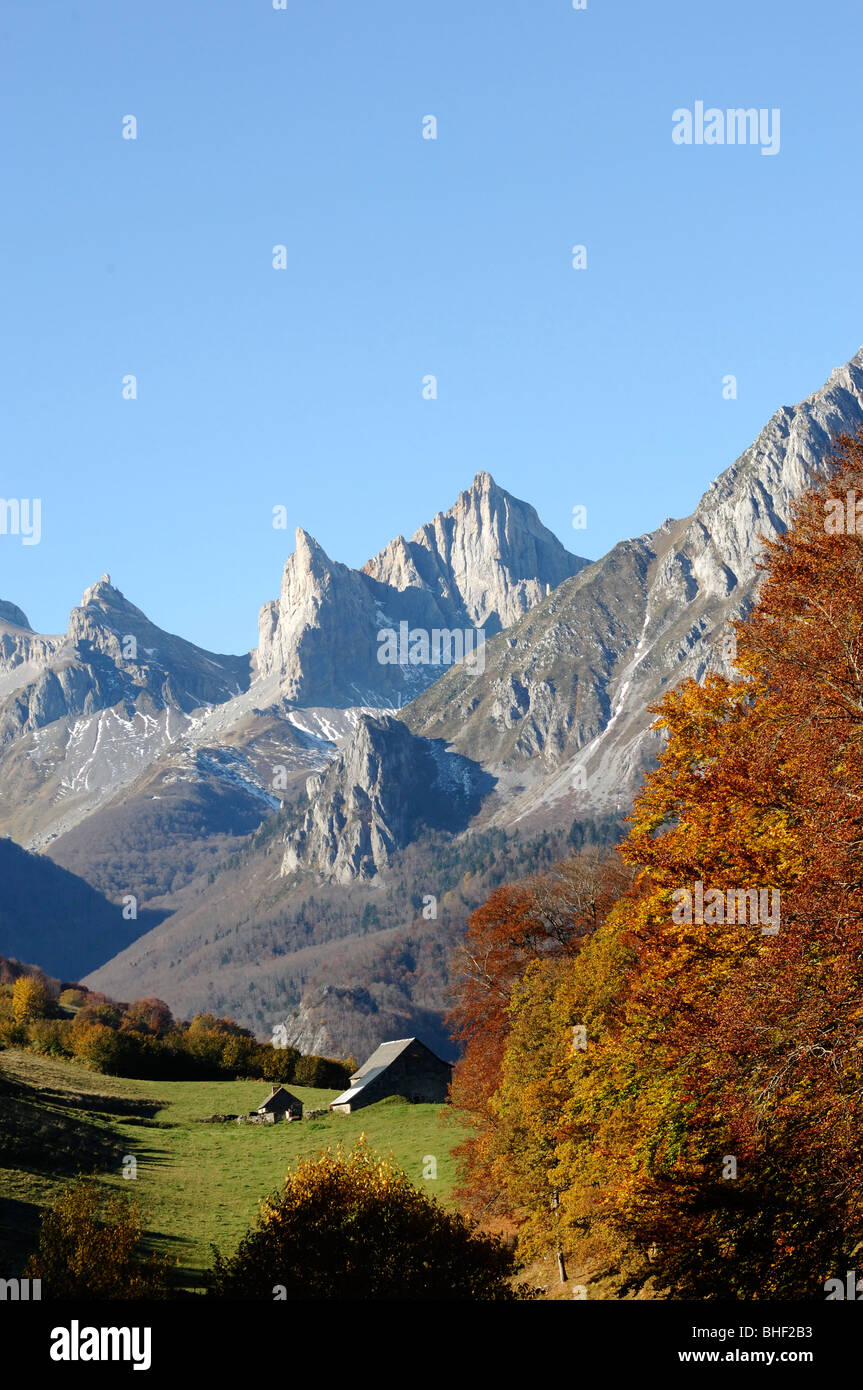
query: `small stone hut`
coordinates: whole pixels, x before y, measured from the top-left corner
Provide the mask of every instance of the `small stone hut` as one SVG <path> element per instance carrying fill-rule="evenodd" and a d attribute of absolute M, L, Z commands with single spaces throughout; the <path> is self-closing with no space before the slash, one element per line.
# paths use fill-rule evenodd
<path fill-rule="evenodd" d="M 329 1105 L 330 1112 L 348 1113 L 391 1096 L 400 1096 L 411 1102 L 442 1103 L 447 1100 L 452 1068 L 451 1064 L 442 1060 L 416 1037 L 382 1043 L 350 1080 L 350 1087 Z"/>
<path fill-rule="evenodd" d="M 257 1109 L 257 1114 L 261 1116 L 272 1116 L 273 1121 L 283 1120 L 287 1121 L 302 1119 L 303 1106 L 300 1100 L 282 1086 L 276 1086 Z"/>

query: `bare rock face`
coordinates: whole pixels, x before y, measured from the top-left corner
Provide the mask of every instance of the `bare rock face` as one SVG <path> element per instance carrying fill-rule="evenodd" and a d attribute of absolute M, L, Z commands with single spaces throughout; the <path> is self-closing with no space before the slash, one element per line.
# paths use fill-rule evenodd
<path fill-rule="evenodd" d="M 16 605 L 9 602 L 0 602 L 0 703 L 6 695 L 39 676 L 63 643 L 63 637 L 47 637 L 34 633 L 24 612 Z"/>
<path fill-rule="evenodd" d="M 425 631 L 482 629 L 493 634 L 526 612 L 548 592 L 588 563 L 570 554 L 540 522 L 534 509 L 498 488 L 488 473 L 478 473 L 470 490 L 463 492 L 454 506 L 418 531 L 410 543 L 400 536 L 359 572 L 329 559 L 319 544 L 302 529 L 297 531 L 295 551 L 285 566 L 280 597 L 262 607 L 255 667 L 260 680 L 277 680 L 282 698 L 304 705 L 392 707 L 412 698 L 442 675 L 440 665 L 380 662 L 380 630 L 399 631 L 401 623 Z"/>
<path fill-rule="evenodd" d="M 379 1027 L 379 1006 L 369 990 L 361 987 L 323 985 L 307 992 L 297 1007 L 286 1020 L 288 1045 L 297 1048 L 305 1055 L 334 1056 L 339 1049 L 346 1052 L 352 1049 L 343 1037 L 337 1037 L 330 1021 L 334 1012 L 353 1021 L 370 1020 L 373 1026 Z"/>
<path fill-rule="evenodd" d="M 305 1055 L 312 1054 L 333 1057 L 351 1055 L 364 1060 L 385 1040 L 397 1037 L 420 1036 L 442 1056 L 453 1056 L 453 1045 L 439 1013 L 419 1007 L 395 987 L 374 981 L 369 987 L 326 984 L 308 988 L 298 1006 L 285 1018 L 288 1044 L 299 1049 Z"/>
<path fill-rule="evenodd" d="M 280 598 L 263 606 L 259 620 L 259 644 L 256 656 L 258 676 L 265 680 L 276 677 L 283 698 L 296 703 L 339 706 L 396 702 L 398 684 L 392 671 L 377 662 L 378 606 L 370 586 L 358 572 L 330 559 L 319 544 L 301 528 L 297 529 L 295 550 L 284 569 Z"/>
<path fill-rule="evenodd" d="M 491 779 L 467 759 L 447 752 L 441 745 L 413 736 L 404 724 L 390 716 L 362 716 L 354 734 L 338 758 L 323 775 L 309 777 L 306 788 L 309 805 L 297 826 L 286 834 L 282 870 L 284 876 L 306 869 L 336 883 L 368 880 L 388 865 L 393 854 L 408 845 L 425 828 L 456 830 L 464 826 L 492 785 Z"/>
<path fill-rule="evenodd" d="M 81 606 L 72 611 L 67 637 L 81 659 L 95 669 L 101 656 L 112 662 L 134 703 L 146 691 L 157 710 L 169 705 L 188 713 L 203 706 L 223 703 L 248 688 L 251 673 L 249 658 L 210 653 L 158 628 L 112 584 L 108 574 L 84 593 Z"/>
<path fill-rule="evenodd" d="M 42 637 L 19 627 L 0 629 L 0 743 L 24 732 L 39 729 L 67 716 L 88 715 L 120 704 L 151 716 L 169 707 L 187 713 L 204 705 L 227 700 L 248 686 L 250 677 L 249 659 L 210 654 L 157 628 L 112 585 L 107 575 L 85 592 L 80 606 L 72 610 L 67 633 L 62 637 Z"/>
<path fill-rule="evenodd" d="M 357 571 L 331 559 L 311 536 L 299 527 L 296 534 L 296 548 L 285 567 L 280 598 L 265 605 L 260 612 L 256 675 L 263 683 L 276 681 L 281 698 L 300 705 L 342 708 L 357 706 L 390 707 L 401 703 L 440 675 L 442 670 L 382 662 L 378 657 L 382 649 L 378 635 L 382 628 L 397 631 L 401 621 L 426 630 L 449 625 L 449 618 L 424 591 L 413 592 L 402 602 L 398 594 Z"/>
<path fill-rule="evenodd" d="M 29 621 L 23 611 L 16 605 L 7 601 L 0 601 L 0 624 L 13 626 L 28 631 L 32 631 Z"/>
<path fill-rule="evenodd" d="M 690 564 L 700 594 L 722 600 L 754 583 L 762 536 L 775 536 L 786 529 L 794 499 L 824 472 L 831 438 L 841 432 L 855 433 L 863 418 L 863 349 L 843 367 L 835 369 L 823 387 L 798 405 L 779 409 L 756 439 L 737 461 L 713 482 L 676 540 L 675 551 Z"/>
<path fill-rule="evenodd" d="M 453 670 L 403 712 L 413 732 L 446 740 L 499 777 L 510 793 L 495 813 L 501 824 L 528 816 L 622 811 L 660 746 L 647 708 L 684 677 L 702 678 L 707 670 L 732 671 L 731 621 L 748 610 L 756 594 L 763 537 L 773 537 L 786 529 L 795 497 L 826 471 L 831 438 L 863 426 L 863 349 L 844 367 L 833 372 L 825 386 L 797 406 L 779 409 L 749 449 L 709 487 L 692 516 L 625 543 L 560 586 L 486 648 L 484 674 Z"/>
<path fill-rule="evenodd" d="M 397 590 L 424 589 L 435 595 L 444 607 L 462 613 L 470 623 L 492 635 L 517 620 L 551 590 L 589 563 L 569 553 L 540 521 L 535 509 L 500 488 L 488 472 L 477 472 L 471 488 L 461 493 L 455 505 L 419 529 L 409 542 L 400 536 L 364 566 L 363 572 Z"/>

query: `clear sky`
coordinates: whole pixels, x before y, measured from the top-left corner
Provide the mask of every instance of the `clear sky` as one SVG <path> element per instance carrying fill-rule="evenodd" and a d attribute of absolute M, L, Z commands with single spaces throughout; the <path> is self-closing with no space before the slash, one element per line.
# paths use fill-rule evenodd
<path fill-rule="evenodd" d="M 452 503 L 480 468 L 529 502 L 569 548 L 591 557 L 692 508 L 705 488 L 750 442 L 776 408 L 806 396 L 863 344 L 863 289 L 859 272 L 862 11 L 857 0 L 654 0 L 592 0 L 579 12 L 566 0 L 289 0 L 281 11 L 268 0 L 5 0 L 0 20 L 3 331 L 1 497 L 43 499 L 42 543 L 0 535 L 0 597 L 20 604 L 41 631 L 62 630 L 83 589 L 103 572 L 158 624 L 217 651 L 243 651 L 255 643 L 258 606 L 275 594 L 299 523 L 336 559 L 356 565 Z M 672 112 L 695 105 L 780 109 L 781 149 L 673 143 Z M 572 530 L 572 508 L 587 505 L 588 530 Z M 272 507 L 282 504 L 290 530 L 273 530 Z M 422 399 L 427 374 L 438 377 L 438 400 Z M 725 375 L 737 376 L 737 400 L 722 399 Z M 136 375 L 138 399 L 122 399 L 125 375 Z M 587 246 L 587 268 L 572 269 L 575 244 Z M 273 246 L 285 245 L 287 269 L 273 269 Z M 122 138 L 127 115 L 137 118 L 137 140 Z M 437 140 L 422 139 L 427 115 L 437 119 Z"/>

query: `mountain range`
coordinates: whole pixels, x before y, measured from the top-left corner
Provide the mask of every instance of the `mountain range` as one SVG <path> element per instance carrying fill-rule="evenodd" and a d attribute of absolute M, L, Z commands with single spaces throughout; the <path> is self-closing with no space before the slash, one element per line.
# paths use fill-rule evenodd
<path fill-rule="evenodd" d="M 154 925 L 139 935 L 118 929 L 86 983 L 123 999 L 158 994 L 181 1016 L 198 1009 L 225 1011 L 264 1034 L 286 1018 L 291 1039 L 307 1051 L 365 1051 L 398 1028 L 442 1040 L 448 989 L 446 958 L 470 909 L 490 884 L 564 846 L 612 838 L 659 746 L 647 708 L 681 678 L 729 668 L 731 620 L 749 610 L 756 590 L 761 539 L 784 530 L 794 498 L 825 469 L 832 436 L 863 427 L 863 350 L 804 402 L 778 410 L 751 446 L 709 486 L 692 515 L 618 544 L 596 563 L 569 553 L 529 507 L 480 472 L 453 505 L 407 539 L 399 536 L 358 571 L 334 561 L 301 529 L 276 598 L 261 607 L 257 650 L 240 657 L 210 653 L 158 629 L 104 577 L 85 593 L 62 636 L 37 635 L 16 603 L 0 602 L 0 829 L 49 874 L 59 865 L 111 906 L 131 893 Z M 459 660 L 455 642 L 435 664 L 422 641 L 384 661 L 384 634 L 471 634 L 483 631 L 482 661 Z M 50 973 L 76 973 L 50 933 L 30 932 L 29 956 Z M 92 965 L 92 938 L 82 936 L 79 975 Z M 0 912 L 0 955 L 10 951 Z"/>

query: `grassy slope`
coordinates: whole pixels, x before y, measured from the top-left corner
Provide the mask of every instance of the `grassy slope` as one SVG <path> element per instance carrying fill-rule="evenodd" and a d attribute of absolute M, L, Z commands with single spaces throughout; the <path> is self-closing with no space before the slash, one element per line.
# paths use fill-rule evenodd
<path fill-rule="evenodd" d="M 340 1142 L 350 1145 L 364 1131 L 373 1149 L 394 1155 L 415 1183 L 447 1202 L 455 1174 L 450 1151 L 462 1132 L 441 1115 L 441 1107 L 388 1100 L 352 1116 L 329 1116 L 299 1123 L 269 1125 L 203 1124 L 196 1122 L 213 1113 L 241 1113 L 255 1108 L 270 1090 L 267 1082 L 154 1082 L 105 1077 L 89 1071 L 78 1063 L 55 1061 L 22 1050 L 0 1051 L 0 1077 L 31 1089 L 0 1097 L 0 1127 L 19 1136 L 19 1147 L 9 1154 L 0 1139 L 0 1194 L 4 1198 L 0 1231 L 0 1274 L 13 1273 L 35 1242 L 39 1211 L 76 1172 L 99 1166 L 105 1182 L 135 1193 L 146 1208 L 153 1244 L 177 1262 L 181 1285 L 194 1287 L 210 1263 L 210 1242 L 229 1254 L 256 1216 L 260 1198 L 278 1189 L 295 1158 Z M 337 1093 L 291 1086 L 307 1109 L 326 1105 Z M 134 1155 L 138 1166 L 135 1182 L 122 1179 L 124 1156 Z M 422 1179 L 425 1156 L 437 1158 L 437 1180 Z"/>

